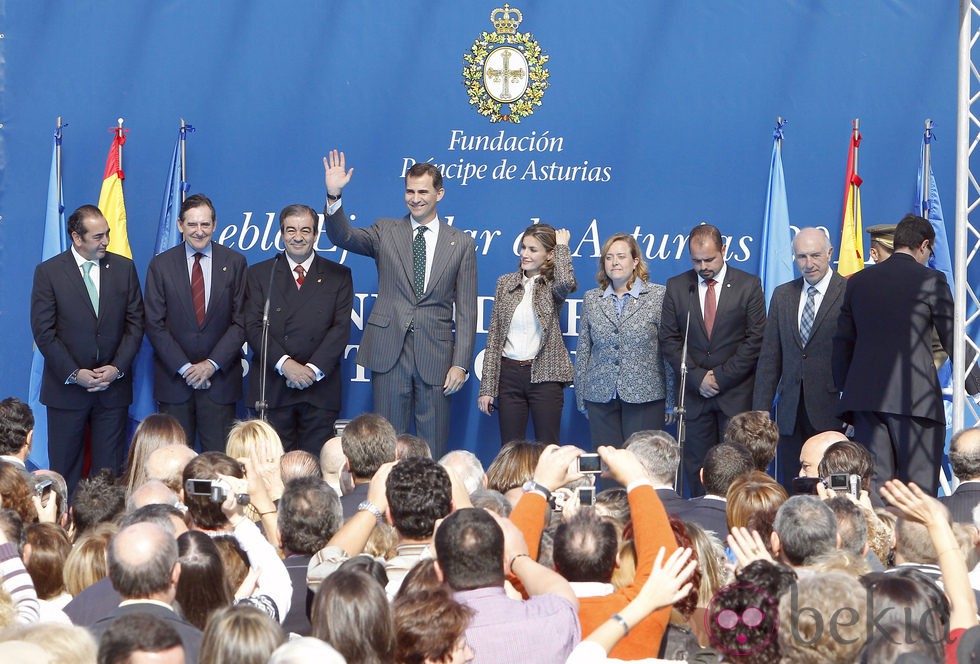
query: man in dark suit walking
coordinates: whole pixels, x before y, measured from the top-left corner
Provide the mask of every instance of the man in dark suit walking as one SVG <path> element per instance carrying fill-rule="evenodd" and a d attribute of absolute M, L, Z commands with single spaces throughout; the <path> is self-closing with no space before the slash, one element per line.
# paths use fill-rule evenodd
<path fill-rule="evenodd" d="M 973 511 L 980 502 L 980 429 L 970 428 L 958 432 L 951 438 L 949 456 L 953 472 L 960 482 L 953 494 L 938 499 L 950 510 L 953 521 L 959 523 L 974 524 Z"/>
<path fill-rule="evenodd" d="M 357 355 L 357 363 L 371 370 L 375 410 L 390 421 L 399 434 L 414 431 L 428 442 L 436 459 L 448 451 L 450 396 L 460 390 L 467 378 L 475 341 L 477 276 L 474 243 L 470 236 L 438 219 L 437 202 L 443 198 L 442 175 L 432 164 L 414 163 L 405 176 L 405 201 L 410 213 L 401 219 L 380 219 L 368 228 L 353 228 L 342 207 L 341 192 L 350 180 L 353 169 L 347 170 L 343 153 L 333 150 L 324 160 L 327 203 L 324 211 L 327 235 L 336 246 L 374 259 L 378 269 L 378 298 L 367 322 Z"/>
<path fill-rule="evenodd" d="M 214 208 L 207 196 L 194 194 L 183 202 L 178 223 L 184 242 L 154 257 L 148 268 L 145 291 L 146 333 L 154 349 L 154 392 L 161 412 L 174 416 L 184 428 L 191 446 L 200 438 L 202 451 L 224 451 L 226 437 L 235 417 L 236 403 L 242 396 L 243 373 L 240 349 L 244 341 L 244 304 L 246 261 L 241 254 L 212 241 L 217 221 Z"/>
<path fill-rule="evenodd" d="M 333 427 L 341 406 L 341 380 L 340 361 L 349 340 L 353 291 L 351 272 L 348 268 L 318 256 L 314 251 L 318 227 L 318 214 L 306 205 L 289 205 L 280 212 L 279 220 L 285 253 L 251 267 L 248 271 L 246 297 L 246 337 L 253 351 L 252 370 L 247 389 L 250 406 L 260 400 L 261 373 L 265 373 L 268 422 L 278 431 L 286 450 L 303 449 L 319 457 L 321 446 L 334 435 Z M 267 305 L 269 314 L 268 351 L 262 348 L 263 311 Z"/>
<path fill-rule="evenodd" d="M 814 228 L 803 228 L 793 240 L 794 259 L 802 277 L 779 286 L 773 291 L 755 381 L 752 409 L 770 411 L 777 394 L 776 419 L 780 436 L 777 452 L 777 479 L 787 485 L 798 473 L 802 442 L 822 431 L 843 430 L 843 423 L 838 416 L 839 397 L 827 359 L 831 353 L 846 282 L 844 278 L 829 268 L 833 250 L 826 233 Z"/>
<path fill-rule="evenodd" d="M 933 496 L 939 490 L 939 467 L 945 435 L 945 415 L 931 344 L 933 326 L 945 351 L 953 348 L 954 305 L 944 273 L 925 267 L 934 247 L 935 232 L 928 220 L 909 214 L 897 226 L 894 238 L 895 253 L 887 261 L 852 275 L 848 280 L 833 346 L 833 372 L 836 385 L 842 390 L 841 411 L 844 420 L 854 425 L 854 438 L 867 446 L 875 459 L 874 491 L 892 477 L 914 482 Z M 974 369 L 966 383 L 969 394 L 980 393 L 979 373 Z"/>
<path fill-rule="evenodd" d="M 764 296 L 759 278 L 727 265 L 724 259 L 726 248 L 718 228 L 704 224 L 695 227 L 687 238 L 693 269 L 668 280 L 660 332 L 661 347 L 675 374 L 679 377 L 686 329 L 689 325 L 687 356 L 688 377 L 686 387 L 687 431 L 683 463 L 686 485 L 693 496 L 704 492 L 697 478 L 707 450 L 720 442 L 729 419 L 737 414 L 751 409 L 754 373 L 760 350 L 766 321 Z"/>
<path fill-rule="evenodd" d="M 127 409 L 132 400 L 131 364 L 142 341 L 144 320 L 142 299 L 137 272 L 131 259 L 106 251 L 109 241 L 109 224 L 97 207 L 84 204 L 70 215 L 66 226 L 72 242 L 70 249 L 40 264 L 35 271 L 31 302 L 31 325 L 35 342 L 45 359 L 40 401 L 47 406 L 48 430 L 48 450 L 51 468 L 65 477 L 71 493 L 81 478 L 86 426 L 90 427 L 92 469 L 109 468 L 116 475 L 120 474 L 125 456 Z"/>

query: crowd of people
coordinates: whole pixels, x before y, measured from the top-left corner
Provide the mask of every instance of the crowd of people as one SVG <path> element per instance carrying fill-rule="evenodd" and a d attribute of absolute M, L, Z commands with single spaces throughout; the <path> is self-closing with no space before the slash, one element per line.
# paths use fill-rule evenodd
<path fill-rule="evenodd" d="M 967 429 L 954 436 L 950 457 L 962 482 L 955 494 L 937 501 L 916 485 L 890 479 L 872 496 L 873 460 L 866 448 L 831 430 L 805 440 L 797 478 L 786 488 L 771 475 L 780 433 L 765 413 L 749 412 L 731 419 L 721 444 L 710 447 L 698 475 L 705 495 L 685 500 L 673 487 L 681 462 L 679 444 L 664 430 L 635 431 L 621 447 L 599 446 L 597 472 L 591 472 L 586 449 L 522 440 L 508 442 L 486 470 L 474 454 L 458 450 L 434 460 L 424 439 L 401 436 L 377 413 L 360 414 L 314 456 L 303 450 L 286 452 L 274 428 L 258 419 L 234 423 L 224 451 L 193 452 L 178 421 L 166 413 L 148 417 L 137 432 L 123 476 L 101 471 L 81 480 L 73 494 L 57 472 L 26 469 L 34 420 L 28 405 L 12 397 L 0 402 L 0 648 L 6 661 L 115 664 L 147 662 L 427 664 L 636 661 L 757 663 L 966 662 L 980 654 L 977 596 L 980 592 L 980 429 Z"/>

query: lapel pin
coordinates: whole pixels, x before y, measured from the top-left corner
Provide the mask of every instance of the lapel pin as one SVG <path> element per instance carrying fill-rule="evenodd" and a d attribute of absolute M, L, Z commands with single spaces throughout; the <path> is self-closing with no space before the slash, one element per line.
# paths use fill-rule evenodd
<path fill-rule="evenodd" d="M 731 288 L 731 283 L 728 283 L 724 286 L 726 286 L 726 288 Z"/>
<path fill-rule="evenodd" d="M 322 283 L 322 278 L 318 278 L 317 281 L 317 283 Z"/>
<path fill-rule="evenodd" d="M 224 266 L 222 269 L 223 272 L 226 272 L 227 270 L 227 266 Z"/>
<path fill-rule="evenodd" d="M 451 241 L 450 244 L 451 246 L 455 246 L 456 242 L 457 241 Z"/>

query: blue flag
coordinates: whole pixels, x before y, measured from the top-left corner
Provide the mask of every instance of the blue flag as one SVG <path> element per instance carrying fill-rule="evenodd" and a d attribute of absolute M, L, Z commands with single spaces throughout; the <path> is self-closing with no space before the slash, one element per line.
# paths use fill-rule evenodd
<path fill-rule="evenodd" d="M 187 186 L 183 179 L 182 143 L 185 139 L 186 131 L 193 131 L 193 127 L 186 125 L 179 130 L 170 166 L 164 193 L 154 250 L 155 256 L 177 245 L 181 240 L 178 224 L 180 209 Z M 144 337 L 141 347 L 134 361 L 134 370 L 133 401 L 129 409 L 130 428 L 134 429 L 147 416 L 158 411 L 153 395 L 153 350 L 148 338 Z"/>
<path fill-rule="evenodd" d="M 780 119 L 773 134 L 773 144 L 762 239 L 760 276 L 764 290 L 767 306 L 776 287 L 794 278 L 792 244 L 786 191 L 780 147 L 785 121 Z"/>
<path fill-rule="evenodd" d="M 932 130 L 933 123 L 929 120 L 920 149 L 920 156 L 917 172 L 914 205 L 914 213 L 929 220 L 936 234 L 932 255 L 929 260 L 928 267 L 944 272 L 951 291 L 954 287 L 953 268 L 938 188 L 930 162 L 926 173 L 927 152 L 934 137 Z M 953 492 L 947 480 L 952 474 L 948 459 L 948 450 L 952 417 L 952 363 L 948 359 L 938 371 L 938 376 L 943 395 L 947 429 L 946 444 L 940 478 L 941 482 L 940 492 L 947 495 Z M 928 183 L 923 181 L 927 175 Z"/>
<path fill-rule="evenodd" d="M 43 231 L 41 262 L 47 260 L 67 250 L 68 246 L 62 198 L 59 163 L 59 152 L 62 140 L 61 127 L 54 134 L 45 219 Z M 35 345 L 33 353 L 29 387 L 28 403 L 33 412 L 35 420 L 32 449 L 28 461 L 39 467 L 48 468 L 48 447 L 46 409 L 40 402 L 40 391 L 45 359 Z"/>

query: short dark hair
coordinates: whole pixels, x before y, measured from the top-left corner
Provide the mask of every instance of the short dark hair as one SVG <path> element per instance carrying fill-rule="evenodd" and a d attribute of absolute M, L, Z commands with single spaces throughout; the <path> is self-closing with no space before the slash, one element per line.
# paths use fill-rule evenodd
<path fill-rule="evenodd" d="M 84 224 L 85 219 L 90 218 L 104 216 L 98 207 L 94 205 L 87 204 L 79 207 L 71 213 L 66 224 L 68 235 L 70 240 L 72 234 L 77 233 L 80 237 L 84 239 L 87 231 Z"/>
<path fill-rule="evenodd" d="M 707 493 L 712 495 L 725 496 L 730 485 L 738 477 L 743 474 L 754 470 L 754 461 L 750 452 L 741 445 L 722 443 L 712 447 L 707 451 L 702 465 L 703 475 L 703 484 Z"/>
<path fill-rule="evenodd" d="M 430 538 L 433 533 L 436 521 L 447 516 L 452 508 L 452 488 L 450 479 L 446 470 L 433 459 L 422 457 L 410 457 L 399 461 L 392 469 L 386 481 L 386 495 L 393 526 L 401 536 L 411 539 L 420 540 Z"/>
<path fill-rule="evenodd" d="M 175 628 L 167 621 L 151 613 L 131 613 L 122 616 L 113 621 L 106 630 L 99 641 L 98 664 L 129 664 L 133 652 L 160 652 L 183 646 L 181 638 Z"/>
<path fill-rule="evenodd" d="M 435 534 L 435 542 L 438 561 L 446 582 L 454 591 L 469 590 L 493 586 L 502 586 L 504 579 L 503 567 L 504 541 L 503 531 L 491 515 L 482 509 L 464 508 L 454 512 L 445 519 Z"/>
<path fill-rule="evenodd" d="M 609 582 L 615 569 L 618 550 L 618 540 L 615 526 L 610 522 L 597 516 L 593 509 L 582 508 L 568 520 L 563 520 L 555 532 L 553 555 L 555 569 L 570 582 Z"/>
<path fill-rule="evenodd" d="M 186 485 L 187 479 L 204 479 L 217 480 L 219 474 L 240 478 L 245 477 L 240 463 L 231 457 L 221 452 L 209 451 L 194 457 L 185 467 L 182 474 L 182 482 Z M 215 503 L 207 496 L 188 495 L 185 490 L 184 502 L 188 509 L 188 513 L 196 527 L 207 530 L 216 530 L 224 527 L 228 522 L 220 504 Z"/>
<path fill-rule="evenodd" d="M 431 450 L 427 442 L 421 437 L 406 433 L 402 433 L 397 436 L 396 447 L 396 459 L 404 459 L 412 457 L 423 457 L 432 458 Z"/>
<path fill-rule="evenodd" d="M 966 445 L 961 449 L 960 442 L 964 435 L 970 433 L 977 433 L 974 428 L 960 430 L 952 436 L 950 445 L 949 458 L 954 474 L 961 480 L 980 478 L 980 444 Z"/>
<path fill-rule="evenodd" d="M 936 234 L 931 222 L 922 217 L 910 213 L 905 215 L 896 227 L 894 238 L 894 246 L 896 250 L 901 248 L 916 249 L 925 241 L 929 241 L 934 246 Z"/>
<path fill-rule="evenodd" d="M 215 209 L 210 199 L 206 196 L 202 194 L 193 194 L 185 199 L 181 205 L 179 213 L 179 219 L 183 221 L 187 212 L 192 209 L 203 206 L 208 208 L 211 213 L 211 221 L 216 222 L 216 216 Z"/>
<path fill-rule="evenodd" d="M 285 486 L 278 508 L 278 524 L 283 548 L 293 554 L 312 555 L 322 548 L 342 525 L 342 512 L 340 502 L 335 491 L 321 479 L 316 477 L 301 477 L 290 480 Z"/>
<path fill-rule="evenodd" d="M 319 215 L 312 207 L 302 204 L 291 204 L 284 207 L 279 214 L 279 226 L 281 231 L 283 227 L 285 219 L 292 216 L 310 216 L 313 223 L 314 233 L 319 229 Z"/>
<path fill-rule="evenodd" d="M 740 444 L 747 449 L 752 456 L 757 471 L 766 472 L 775 455 L 779 436 L 778 429 L 767 411 L 756 410 L 740 413 L 731 418 L 724 432 L 724 443 Z"/>
<path fill-rule="evenodd" d="M 833 551 L 836 547 L 837 525 L 833 512 L 821 499 L 811 495 L 797 495 L 788 499 L 777 511 L 773 529 L 778 535 L 783 554 L 788 562 L 793 566 L 806 565 L 814 557 Z"/>
<path fill-rule="evenodd" d="M 725 246 L 720 230 L 715 226 L 708 224 L 699 224 L 690 231 L 688 238 L 688 245 L 690 246 L 696 242 L 701 243 L 712 242 L 719 251 Z"/>
<path fill-rule="evenodd" d="M 406 182 L 409 177 L 416 178 L 426 175 L 430 175 L 432 180 L 434 190 L 437 191 L 443 188 L 443 176 L 437 167 L 429 163 L 421 162 L 417 162 L 410 167 L 406 173 Z"/>
<path fill-rule="evenodd" d="M 837 530 L 841 540 L 841 548 L 858 556 L 862 555 L 868 540 L 868 526 L 861 508 L 847 496 L 834 496 L 826 501 L 827 506 L 831 509 L 834 514 L 837 525 Z"/>
<path fill-rule="evenodd" d="M 874 472 L 874 461 L 869 451 L 862 445 L 850 440 L 843 440 L 831 444 L 826 450 L 818 466 L 819 477 L 827 478 L 832 474 L 856 474 L 861 477 L 861 487 L 866 490 L 870 487 L 870 483 Z"/>
<path fill-rule="evenodd" d="M 27 441 L 27 436 L 34 427 L 34 418 L 32 410 L 26 403 L 15 397 L 9 397 L 0 401 L 0 455 L 14 455 L 23 448 Z"/>
<path fill-rule="evenodd" d="M 96 524 L 113 520 L 125 511 L 125 488 L 117 484 L 111 469 L 103 468 L 93 475 L 80 481 L 73 495 L 71 505 L 76 532 L 79 536 Z"/>
<path fill-rule="evenodd" d="M 372 477 L 383 463 L 394 461 L 397 435 L 393 426 L 383 416 L 373 413 L 364 413 L 352 419 L 344 429 L 341 435 L 342 448 L 353 476 L 360 479 L 366 479 Z"/>

